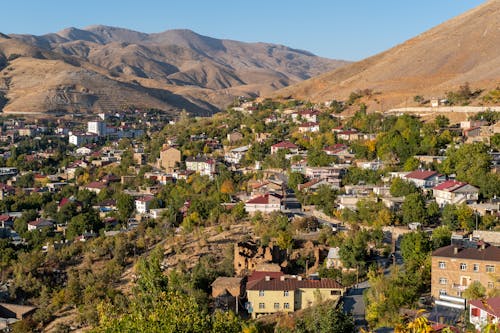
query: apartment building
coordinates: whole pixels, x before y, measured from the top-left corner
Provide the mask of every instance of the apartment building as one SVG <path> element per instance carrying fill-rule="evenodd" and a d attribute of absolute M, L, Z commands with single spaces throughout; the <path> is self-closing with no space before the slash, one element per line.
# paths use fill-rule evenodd
<path fill-rule="evenodd" d="M 329 300 L 339 300 L 345 292 L 345 288 L 333 279 L 303 279 L 300 277 L 281 276 L 280 278 L 273 278 L 267 275 L 265 278 L 258 281 L 247 284 L 247 296 L 248 300 L 247 309 L 253 318 L 264 315 L 280 312 L 293 312 Z"/>
<path fill-rule="evenodd" d="M 485 287 L 487 292 L 500 287 L 500 248 L 481 241 L 476 242 L 467 240 L 460 245 L 453 244 L 436 250 L 432 253 L 432 260 L 431 295 L 437 299 L 441 295 L 446 295 L 460 297 L 472 282 L 478 281 Z"/>

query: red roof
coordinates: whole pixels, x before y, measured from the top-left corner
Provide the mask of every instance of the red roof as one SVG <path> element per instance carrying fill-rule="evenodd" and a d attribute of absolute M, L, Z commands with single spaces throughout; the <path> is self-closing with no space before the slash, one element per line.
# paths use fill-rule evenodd
<path fill-rule="evenodd" d="M 286 279 L 282 281 L 281 279 L 272 279 L 268 281 L 263 279 L 249 286 L 247 284 L 247 290 L 272 290 L 276 291 L 281 290 L 295 290 L 301 288 L 328 289 L 343 289 L 344 287 L 336 281 L 332 279 L 305 280 L 300 280 L 294 278 L 290 279 Z"/>
<path fill-rule="evenodd" d="M 312 109 L 307 109 L 309 110 L 304 110 L 299 112 L 300 115 L 319 115 L 320 113 L 319 111 Z"/>
<path fill-rule="evenodd" d="M 331 152 L 338 152 L 347 148 L 347 146 L 343 144 L 333 144 L 335 145 L 328 146 L 323 149 L 324 151 Z"/>
<path fill-rule="evenodd" d="M 416 179 L 425 180 L 434 176 L 440 175 L 435 171 L 425 170 L 417 170 L 412 172 L 411 172 L 405 176 L 405 178 L 409 178 Z"/>
<path fill-rule="evenodd" d="M 276 198 L 281 199 L 280 196 L 277 195 L 273 193 L 269 194 L 268 192 L 267 194 L 253 198 L 247 201 L 246 203 L 249 204 L 269 204 L 269 196 L 272 196 Z"/>
<path fill-rule="evenodd" d="M 305 122 L 301 124 L 300 127 L 312 127 L 320 125 L 316 122 Z"/>
<path fill-rule="evenodd" d="M 97 181 L 93 181 L 95 182 L 92 182 L 86 185 L 85 187 L 88 188 L 102 189 L 108 186 L 105 185 L 107 184 L 105 184 Z"/>
<path fill-rule="evenodd" d="M 451 192 L 456 190 L 468 184 L 466 183 L 453 180 L 449 180 L 439 184 L 432 189 L 437 190 L 441 190 Z"/>
<path fill-rule="evenodd" d="M 287 141 L 283 141 L 283 142 L 278 143 L 272 146 L 274 148 L 282 148 L 293 149 L 298 147 L 296 145 L 292 143 Z"/>
<path fill-rule="evenodd" d="M 498 318 L 500 318 L 500 297 L 492 297 L 494 298 L 489 298 L 485 300 L 471 300 L 470 299 L 469 304 L 481 309 L 497 317 Z"/>

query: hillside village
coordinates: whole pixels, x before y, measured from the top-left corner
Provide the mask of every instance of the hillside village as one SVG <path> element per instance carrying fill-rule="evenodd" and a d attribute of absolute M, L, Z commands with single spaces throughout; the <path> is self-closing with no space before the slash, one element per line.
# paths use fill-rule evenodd
<path fill-rule="evenodd" d="M 16 332 L 39 331 L 59 332 L 88 330 L 109 331 L 140 324 L 140 308 L 158 311 L 155 301 L 178 299 L 178 304 L 195 304 L 190 316 L 210 315 L 205 327 L 221 325 L 232 332 L 251 325 L 255 330 L 287 332 L 300 323 L 306 332 L 312 331 L 314 314 L 334 308 L 323 320 L 336 320 L 352 328 L 401 327 L 421 318 L 421 308 L 433 329 L 480 329 L 498 318 L 500 289 L 500 113 L 486 110 L 454 124 L 443 114 L 424 121 L 412 115 L 387 115 L 367 109 L 360 99 L 352 103 L 357 112 L 345 117 L 337 101 L 321 105 L 292 99 L 238 100 L 227 110 L 208 118 L 194 118 L 183 112 L 175 120 L 153 110 L 128 110 L 105 114 L 30 120 L 12 116 L 2 119 L 0 139 L 1 145 L 0 287 L 0 329 Z"/>

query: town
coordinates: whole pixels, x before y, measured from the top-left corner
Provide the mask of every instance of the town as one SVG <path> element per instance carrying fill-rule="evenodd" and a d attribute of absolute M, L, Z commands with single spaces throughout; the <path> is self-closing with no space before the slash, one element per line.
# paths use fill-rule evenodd
<path fill-rule="evenodd" d="M 294 327 L 302 327 L 302 332 L 319 332 L 320 325 L 344 327 L 339 332 L 403 327 L 422 320 L 436 331 L 479 330 L 499 320 L 500 303 L 500 114 L 487 108 L 459 122 L 440 114 L 426 119 L 406 114 L 395 115 L 369 110 L 358 96 L 350 100 L 318 104 L 292 99 L 237 99 L 228 109 L 209 117 L 193 117 L 184 111 L 174 118 L 155 110 L 132 109 L 99 114 L 33 119 L 16 115 L 2 118 L 1 139 L 0 291 L 0 329 L 15 332 L 42 330 L 57 333 L 89 328 L 97 332 L 132 331 L 148 326 L 144 310 L 168 326 L 185 316 L 205 330 L 238 332 L 242 330 L 292 332 Z M 348 104 L 357 110 L 350 116 L 341 113 Z"/>

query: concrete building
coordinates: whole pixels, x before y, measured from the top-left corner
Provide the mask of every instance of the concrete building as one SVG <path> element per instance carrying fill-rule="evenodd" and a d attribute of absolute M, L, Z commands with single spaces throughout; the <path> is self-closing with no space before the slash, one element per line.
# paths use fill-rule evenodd
<path fill-rule="evenodd" d="M 274 279 L 267 275 L 265 278 L 258 281 L 247 284 L 248 311 L 253 318 L 263 315 L 271 314 L 281 312 L 293 312 L 297 310 L 304 309 L 316 304 L 329 300 L 338 301 L 345 292 L 345 288 L 333 279 L 328 279 L 306 280 L 299 277 L 291 277 L 283 276 Z"/>
<path fill-rule="evenodd" d="M 281 142 L 271 146 L 271 154 L 275 154 L 276 153 L 280 150 L 288 150 L 293 154 L 298 154 L 298 146 L 292 143 L 287 141 L 282 141 L 284 142 Z"/>
<path fill-rule="evenodd" d="M 160 152 L 160 156 L 158 162 L 158 166 L 166 170 L 173 171 L 174 167 L 175 169 L 181 161 L 181 151 L 173 147 L 169 147 L 167 146 Z"/>
<path fill-rule="evenodd" d="M 90 121 L 89 123 L 88 121 L 87 131 L 88 133 L 92 133 L 97 135 L 100 136 L 104 136 L 107 134 L 106 127 L 106 123 L 102 121 Z"/>
<path fill-rule="evenodd" d="M 478 199 L 479 189 L 467 183 L 453 180 L 448 180 L 434 187 L 433 188 L 433 196 L 440 207 L 442 207 L 447 204 L 460 204 L 464 203 L 469 204 L 476 203 Z"/>
<path fill-rule="evenodd" d="M 420 170 L 416 170 L 407 174 L 402 178 L 413 183 L 418 187 L 424 189 L 428 189 L 433 187 L 446 180 L 446 176 L 442 175 L 435 171 Z"/>
<path fill-rule="evenodd" d="M 256 197 L 249 200 L 245 203 L 245 208 L 246 212 L 250 214 L 254 213 L 258 211 L 264 213 L 270 213 L 276 211 L 280 211 L 282 207 L 281 203 L 282 199 L 280 195 L 272 193 L 267 193 L 267 194 Z"/>
<path fill-rule="evenodd" d="M 500 248 L 488 244 L 481 241 L 475 242 L 466 240 L 460 245 L 453 244 L 436 250 L 432 253 L 432 260 L 431 295 L 437 299 L 441 295 L 446 295 L 458 297 L 462 297 L 463 293 L 472 282 L 478 281 L 485 287 L 487 292 L 499 287 L 498 278 L 494 277 L 500 273 Z"/>
<path fill-rule="evenodd" d="M 203 176 L 208 176 L 212 178 L 216 172 L 216 164 L 215 160 L 203 157 L 188 157 L 186 160 L 186 170 L 193 171 Z"/>

